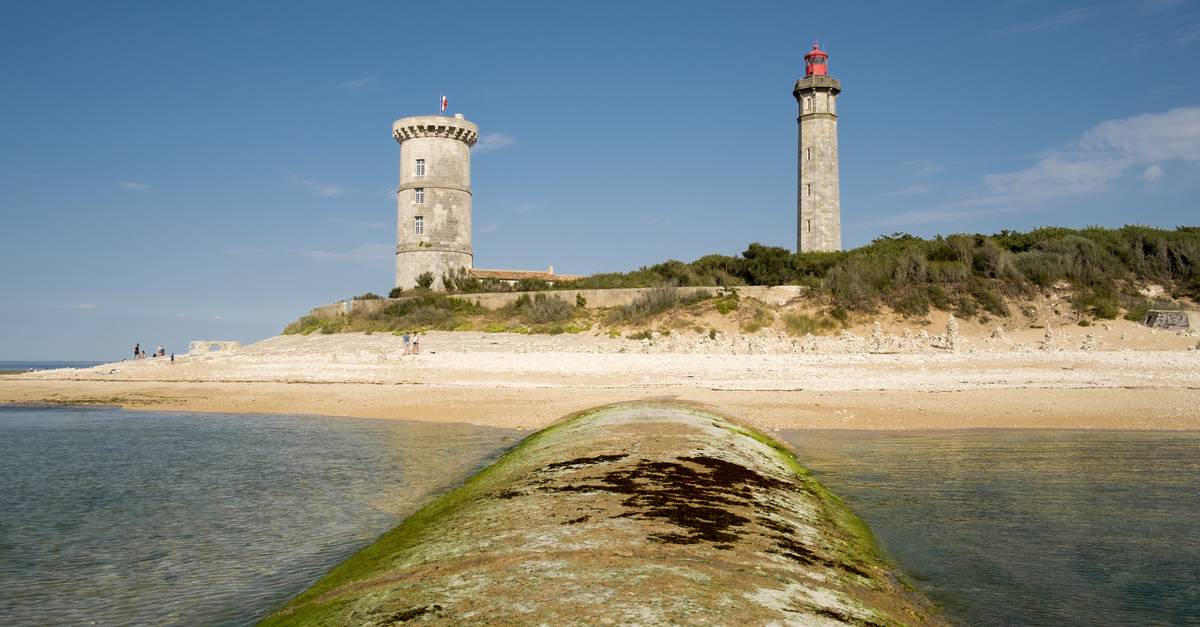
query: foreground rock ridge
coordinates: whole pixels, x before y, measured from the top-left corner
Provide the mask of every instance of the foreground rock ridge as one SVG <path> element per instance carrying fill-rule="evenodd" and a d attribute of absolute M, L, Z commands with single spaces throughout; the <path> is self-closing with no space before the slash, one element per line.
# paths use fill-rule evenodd
<path fill-rule="evenodd" d="M 781 444 L 727 419 L 685 404 L 657 402 L 607 406 L 566 418 L 533 435 L 457 489 L 429 504 L 371 545 L 345 562 L 262 624 L 338 624 L 377 625 L 402 623 L 599 624 L 694 624 L 911 625 L 944 624 L 931 604 L 900 583 L 894 571 L 881 560 L 868 528 L 806 472 Z"/>

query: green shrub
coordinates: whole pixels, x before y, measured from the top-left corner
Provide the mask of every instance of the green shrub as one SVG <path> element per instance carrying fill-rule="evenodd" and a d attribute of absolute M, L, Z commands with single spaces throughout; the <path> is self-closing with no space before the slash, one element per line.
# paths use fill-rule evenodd
<path fill-rule="evenodd" d="M 1200 299 L 1200 227 L 1181 227 L 1171 230 L 1129 225 L 1119 229 L 1092 227 L 1083 229 L 1043 228 L 1027 232 L 1003 231 L 994 235 L 962 234 L 924 239 L 901 233 L 881 237 L 864 246 L 848 251 L 792 254 L 787 249 L 752 243 L 740 255 L 707 255 L 689 263 L 672 260 L 623 273 L 596 274 L 573 282 L 522 281 L 513 286 L 493 280 L 477 280 L 463 268 L 440 278 L 453 292 L 577 290 L 592 288 L 651 288 L 658 286 L 721 287 L 713 306 L 724 315 L 743 305 L 730 290 L 737 286 L 791 284 L 806 286 L 835 313 L 848 321 L 851 312 L 870 312 L 885 304 L 902 316 L 924 317 L 930 309 L 1008 317 L 1007 300 L 1030 295 L 1040 288 L 1067 283 L 1079 312 L 1098 317 L 1117 316 L 1124 307 L 1127 316 L 1140 320 L 1147 304 L 1129 295 L 1132 286 L 1156 282 L 1176 299 Z M 690 300 L 675 295 L 664 303 L 662 298 L 644 297 L 611 313 L 611 323 L 640 323 Z M 374 325 L 387 329 L 396 319 L 374 312 L 356 311 L 347 322 L 295 323 L 288 328 L 313 331 L 361 330 Z M 433 284 L 433 275 L 423 274 L 416 289 L 394 290 L 388 296 L 399 299 L 424 298 Z M 1181 305 L 1168 300 L 1155 307 Z"/>
<path fill-rule="evenodd" d="M 632 324 L 639 324 L 657 315 L 675 307 L 681 302 L 677 287 L 673 285 L 662 285 L 647 290 L 638 296 L 633 302 L 617 308 L 614 318 L 616 322 Z"/>
<path fill-rule="evenodd" d="M 416 285 L 421 288 L 430 289 L 435 278 L 431 272 L 425 272 L 417 276 Z"/>
<path fill-rule="evenodd" d="M 388 298 L 399 298 L 403 292 L 403 288 L 399 287 L 394 287 L 389 291 Z"/>
<path fill-rule="evenodd" d="M 958 317 L 966 319 L 974 317 L 978 312 L 978 307 L 976 301 L 969 294 L 964 294 L 959 296 L 955 304 L 954 312 Z"/>
<path fill-rule="evenodd" d="M 474 277 L 470 270 L 464 267 L 459 267 L 451 272 L 443 275 L 442 279 L 444 288 L 447 292 L 462 293 L 475 293 L 481 291 L 484 285 L 478 278 Z"/>
<path fill-rule="evenodd" d="M 1100 288 L 1091 291 L 1077 300 L 1076 307 L 1082 313 L 1088 313 L 1098 319 L 1116 319 L 1120 314 L 1120 305 L 1115 295 L 1109 290 L 1105 288 Z"/>
<path fill-rule="evenodd" d="M 1010 312 L 1003 298 L 997 291 L 999 287 L 999 282 L 980 279 L 975 279 L 970 282 L 969 289 L 971 296 L 988 312 L 999 317 L 1008 317 Z"/>
<path fill-rule="evenodd" d="M 1148 313 L 1154 306 L 1148 301 L 1143 300 L 1132 304 L 1128 307 L 1124 317 L 1127 320 L 1140 323 L 1144 321 Z"/>
<path fill-rule="evenodd" d="M 803 336 L 809 334 L 820 335 L 833 330 L 838 327 L 837 321 L 827 318 L 810 316 L 802 313 L 788 313 L 783 316 L 786 331 L 791 335 L 796 336 Z"/>
<path fill-rule="evenodd" d="M 920 288 L 907 287 L 892 294 L 888 301 L 893 310 L 897 313 L 907 317 L 924 317 L 930 310 L 930 302 L 928 291 Z"/>
<path fill-rule="evenodd" d="M 873 310 L 878 293 L 867 281 L 866 273 L 847 267 L 840 266 L 833 269 L 826 278 L 825 287 L 830 291 L 835 302 L 842 304 L 849 308 L 866 311 Z"/>
<path fill-rule="evenodd" d="M 747 319 L 742 321 L 739 328 L 745 333 L 755 333 L 763 328 L 772 324 L 774 320 L 774 314 L 763 307 L 757 306 L 753 311 L 753 315 Z"/>
<path fill-rule="evenodd" d="M 352 300 L 359 300 L 357 301 L 366 300 L 380 300 L 383 298 L 378 295 L 371 292 L 368 292 L 363 294 L 359 295 L 353 297 Z"/>
<path fill-rule="evenodd" d="M 346 326 L 346 322 L 344 317 L 340 317 L 333 319 L 322 318 L 313 316 L 305 316 L 285 327 L 283 333 L 289 335 L 293 334 L 308 335 L 315 332 L 324 333 L 337 333 L 343 330 Z"/>
<path fill-rule="evenodd" d="M 715 299 L 713 304 L 716 310 L 722 315 L 726 315 L 738 309 L 740 300 L 738 292 L 735 288 L 723 288 Z"/>
<path fill-rule="evenodd" d="M 515 291 L 540 291 L 549 289 L 549 284 L 547 281 L 535 279 L 520 279 L 515 286 Z"/>
<path fill-rule="evenodd" d="M 652 336 L 652 332 L 649 330 L 643 330 L 638 332 L 637 332 L 626 335 L 626 338 L 635 340 L 650 339 Z"/>
<path fill-rule="evenodd" d="M 577 292 L 575 296 L 575 306 L 578 308 L 585 308 L 587 303 L 587 299 Z"/>
<path fill-rule="evenodd" d="M 567 302 L 557 297 L 552 297 L 540 293 L 531 298 L 527 295 L 522 295 L 517 302 L 517 310 L 522 321 L 528 324 L 539 324 L 564 322 L 572 319 L 575 313 L 574 308 Z"/>

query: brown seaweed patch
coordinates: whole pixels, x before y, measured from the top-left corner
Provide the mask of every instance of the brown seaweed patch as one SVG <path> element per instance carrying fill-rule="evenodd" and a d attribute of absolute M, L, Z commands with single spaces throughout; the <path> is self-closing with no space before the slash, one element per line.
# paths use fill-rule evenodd
<path fill-rule="evenodd" d="M 830 608 L 813 606 L 809 609 L 812 613 L 830 618 L 844 624 L 854 625 L 858 627 L 886 627 L 879 623 L 847 614 Z"/>
<path fill-rule="evenodd" d="M 776 548 L 770 551 L 806 565 L 821 565 L 867 578 L 873 576 L 868 571 L 853 562 L 830 559 L 820 555 L 804 544 L 786 535 L 772 535 Z"/>
<path fill-rule="evenodd" d="M 588 521 L 590 517 L 588 515 L 584 515 L 577 518 L 566 521 L 562 524 L 567 525 L 579 524 Z"/>
<path fill-rule="evenodd" d="M 652 533 L 647 538 L 656 542 L 674 544 L 691 544 L 709 542 L 727 547 L 740 537 L 740 529 L 752 521 L 730 510 L 734 507 L 752 507 L 758 490 L 802 490 L 799 486 L 766 476 L 741 465 L 713 457 L 694 455 L 671 461 L 640 460 L 631 466 L 612 470 L 581 484 L 545 486 L 538 488 L 546 492 L 602 492 L 627 496 L 621 503 L 631 511 L 616 516 L 665 521 L 679 528 L 680 532 Z M 544 468 L 555 468 L 612 461 L 626 457 L 606 455 L 551 464 Z"/>
<path fill-rule="evenodd" d="M 431 606 L 422 606 L 410 608 L 397 613 L 388 618 L 388 622 L 392 624 L 410 621 L 432 612 L 441 612 L 443 608 L 436 604 Z"/>
<path fill-rule="evenodd" d="M 541 469 L 544 471 L 550 471 L 574 467 L 583 467 L 603 463 L 618 461 L 627 457 L 627 454 L 613 454 L 611 455 L 601 455 L 589 457 L 584 457 L 558 462 L 548 464 Z"/>

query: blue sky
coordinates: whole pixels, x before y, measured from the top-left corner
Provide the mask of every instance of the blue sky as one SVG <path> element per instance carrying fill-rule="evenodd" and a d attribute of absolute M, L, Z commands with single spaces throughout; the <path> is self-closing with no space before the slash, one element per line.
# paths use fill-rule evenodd
<path fill-rule="evenodd" d="M 389 128 L 396 117 L 434 112 L 440 94 L 482 130 L 473 161 L 476 266 L 582 273 L 630 269 L 667 259 L 740 252 L 751 241 L 794 247 L 796 106 L 790 88 L 803 71 L 802 55 L 819 36 L 845 89 L 839 102 L 844 241 L 850 247 L 898 230 L 924 235 L 1055 225 L 1197 224 L 1200 158 L 1200 0 L 1140 0 L 1106 3 L 1016 1 L 988 3 L 618 2 L 288 3 L 10 2 L 0 5 L 0 192 L 2 287 L 0 359 L 100 359 L 123 356 L 135 341 L 183 352 L 189 339 L 261 340 L 316 304 L 391 287 L 398 150 Z"/>

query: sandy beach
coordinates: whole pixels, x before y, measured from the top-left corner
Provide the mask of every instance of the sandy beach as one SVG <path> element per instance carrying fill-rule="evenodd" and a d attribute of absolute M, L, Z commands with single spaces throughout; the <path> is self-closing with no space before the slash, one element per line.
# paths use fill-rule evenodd
<path fill-rule="evenodd" d="M 955 351 L 923 348 L 904 351 L 901 330 L 890 330 L 882 339 L 848 333 L 808 347 L 801 339 L 765 335 L 711 339 L 699 334 L 632 340 L 591 333 L 538 336 L 500 333 L 432 332 L 423 336 L 421 355 L 404 355 L 401 339 L 390 334 L 348 334 L 274 337 L 240 349 L 182 356 L 173 364 L 162 358 L 0 377 L 0 402 L 113 404 L 133 409 L 252 413 L 298 413 L 370 418 L 441 421 L 533 429 L 578 410 L 606 403 L 662 397 L 702 403 L 766 429 L 807 428 L 870 429 L 1036 428 L 1200 430 L 1200 356 L 1194 335 L 1156 332 L 1118 320 L 1097 349 L 1079 350 L 1068 337 L 1057 347 L 1034 348 L 1043 330 L 998 339 L 967 328 Z"/>

